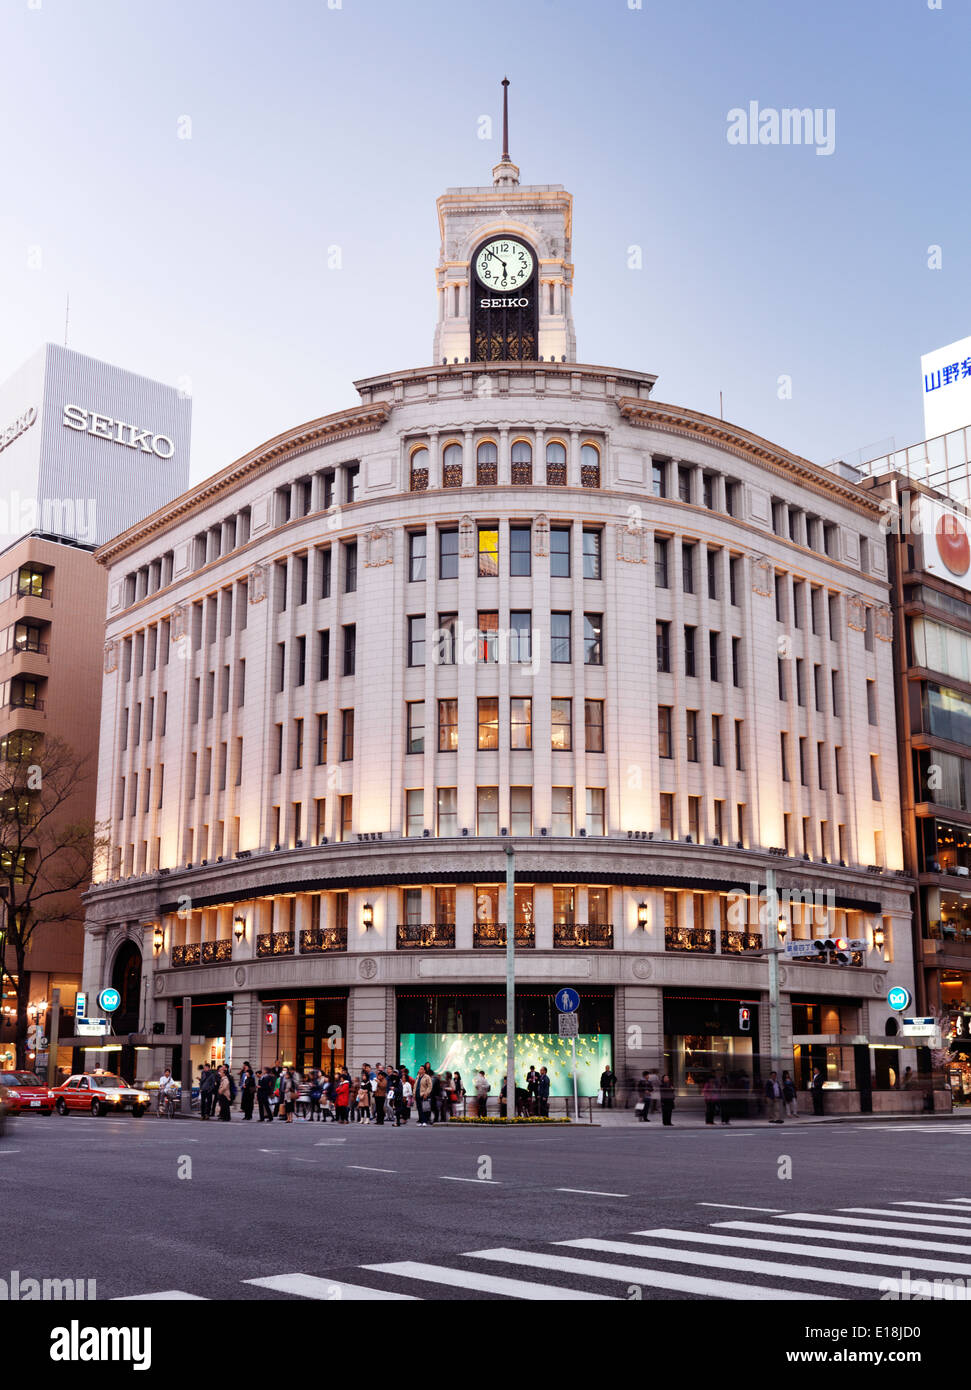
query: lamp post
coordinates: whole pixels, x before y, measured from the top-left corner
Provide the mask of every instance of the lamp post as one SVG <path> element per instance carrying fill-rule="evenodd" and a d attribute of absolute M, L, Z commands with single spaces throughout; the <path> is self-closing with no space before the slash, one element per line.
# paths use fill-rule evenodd
<path fill-rule="evenodd" d="M 515 874 L 513 845 L 507 845 L 505 849 L 506 857 L 506 988 L 507 1036 L 506 1085 L 506 1120 L 515 1118 L 515 916 Z"/>
<path fill-rule="evenodd" d="M 788 922 L 779 909 L 774 870 L 768 869 L 766 875 L 765 937 L 763 945 L 768 961 L 769 1020 L 770 1042 L 770 1072 L 781 1059 L 780 1004 L 779 958 L 785 951 L 785 939 L 788 929 Z M 776 929 L 780 945 L 768 945 L 768 938 L 771 921 L 776 918 Z"/>

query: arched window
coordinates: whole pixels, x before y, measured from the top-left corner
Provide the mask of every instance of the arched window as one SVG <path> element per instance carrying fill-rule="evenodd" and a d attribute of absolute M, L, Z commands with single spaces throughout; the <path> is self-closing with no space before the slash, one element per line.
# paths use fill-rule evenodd
<path fill-rule="evenodd" d="M 511 481 L 513 485 L 532 485 L 532 446 L 528 441 L 518 440 L 513 443 L 511 453 Z"/>
<path fill-rule="evenodd" d="M 548 486 L 565 486 L 567 482 L 567 457 L 565 445 L 558 441 L 551 441 L 546 448 L 546 481 Z"/>
<path fill-rule="evenodd" d="M 443 452 L 443 485 L 446 488 L 463 486 L 463 453 L 461 445 L 453 442 L 447 445 Z"/>
<path fill-rule="evenodd" d="M 427 447 L 419 446 L 412 451 L 410 459 L 410 491 L 417 492 L 428 490 L 429 482 L 429 453 Z"/>
<path fill-rule="evenodd" d="M 498 452 L 496 444 L 491 441 L 483 441 L 478 445 L 476 457 L 477 465 L 477 486 L 495 485 L 498 480 Z"/>
<path fill-rule="evenodd" d="M 600 451 L 596 445 L 586 442 L 581 446 L 581 483 L 583 487 L 600 488 L 601 482 Z"/>

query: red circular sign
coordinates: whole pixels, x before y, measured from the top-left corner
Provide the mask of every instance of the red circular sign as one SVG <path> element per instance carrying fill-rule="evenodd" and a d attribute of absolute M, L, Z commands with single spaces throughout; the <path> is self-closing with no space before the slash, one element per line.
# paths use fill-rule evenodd
<path fill-rule="evenodd" d="M 971 547 L 964 524 L 955 513 L 945 512 L 938 519 L 935 530 L 938 552 L 943 563 L 949 572 L 957 576 L 964 576 L 971 567 Z"/>

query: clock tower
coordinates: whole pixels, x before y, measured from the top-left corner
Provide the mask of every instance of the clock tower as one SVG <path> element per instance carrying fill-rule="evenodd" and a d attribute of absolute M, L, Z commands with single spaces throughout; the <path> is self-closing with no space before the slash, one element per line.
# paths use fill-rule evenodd
<path fill-rule="evenodd" d="M 501 161 L 494 167 L 492 186 L 451 188 L 437 200 L 441 245 L 437 271 L 438 317 L 434 340 L 434 363 L 542 360 L 576 361 L 576 346 L 572 312 L 572 196 L 559 185 L 520 185 L 518 167 L 510 160 L 508 136 L 508 80 L 503 80 L 503 136 Z"/>

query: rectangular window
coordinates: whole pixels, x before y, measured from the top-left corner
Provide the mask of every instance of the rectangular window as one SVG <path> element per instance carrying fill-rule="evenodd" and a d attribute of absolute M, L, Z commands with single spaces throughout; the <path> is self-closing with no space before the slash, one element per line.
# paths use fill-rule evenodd
<path fill-rule="evenodd" d="M 604 702 L 600 700 L 585 699 L 584 704 L 585 734 L 585 752 L 604 753 Z"/>
<path fill-rule="evenodd" d="M 829 635 L 831 641 L 838 641 L 839 625 L 839 599 L 837 594 L 828 594 L 828 617 Z M 831 553 L 827 549 L 827 554 Z"/>
<path fill-rule="evenodd" d="M 409 582 L 425 581 L 427 573 L 427 536 L 425 531 L 409 533 Z"/>
<path fill-rule="evenodd" d="M 661 792 L 659 797 L 660 815 L 660 838 L 670 840 L 674 839 L 674 798 L 672 793 Z"/>
<path fill-rule="evenodd" d="M 794 627 L 798 629 L 802 626 L 802 609 L 804 585 L 802 581 L 793 580 L 792 591 L 792 603 L 793 623 Z"/>
<path fill-rule="evenodd" d="M 343 627 L 344 640 L 343 663 L 343 676 L 351 676 L 355 675 L 356 652 L 356 624 L 348 624 Z"/>
<path fill-rule="evenodd" d="M 425 702 L 421 701 L 407 702 L 407 734 L 406 751 L 410 754 L 419 754 L 424 752 Z"/>
<path fill-rule="evenodd" d="M 438 787 L 437 792 L 437 835 L 441 837 L 455 836 L 458 832 L 457 811 L 457 789 L 453 787 Z"/>
<path fill-rule="evenodd" d="M 695 641 L 696 627 L 685 625 L 684 630 L 684 671 L 686 677 L 694 677 L 696 673 L 695 650 Z"/>
<path fill-rule="evenodd" d="M 658 734 L 659 758 L 669 759 L 673 757 L 672 742 L 672 707 L 666 706 L 658 706 Z"/>
<path fill-rule="evenodd" d="M 593 580 L 598 580 L 602 578 L 601 550 L 602 546 L 602 532 L 598 529 L 584 528 L 582 536 L 583 550 L 583 578 Z"/>
<path fill-rule="evenodd" d="M 433 650 L 433 664 L 442 665 L 451 665 L 456 663 L 456 645 L 457 613 L 439 613 L 437 630 L 435 634 L 435 644 Z"/>
<path fill-rule="evenodd" d="M 509 659 L 512 664 L 529 664 L 531 660 L 531 611 L 511 611 L 510 616 L 510 642 Z"/>
<path fill-rule="evenodd" d="M 838 794 L 842 794 L 842 750 L 840 746 L 834 746 L 834 761 L 835 789 Z"/>
<path fill-rule="evenodd" d="M 283 691 L 285 687 L 286 669 L 286 642 L 277 643 L 276 650 L 276 679 L 275 684 L 277 693 Z"/>
<path fill-rule="evenodd" d="M 493 750 L 498 749 L 498 727 L 499 723 L 498 704 L 498 697 L 478 697 L 477 704 L 478 750 Z"/>
<path fill-rule="evenodd" d="M 317 843 L 321 843 L 325 836 L 326 832 L 326 798 L 316 798 L 314 802 L 315 820 L 314 838 Z"/>
<path fill-rule="evenodd" d="M 356 592 L 357 586 L 357 542 L 348 542 L 343 545 L 344 555 L 344 593 Z"/>
<path fill-rule="evenodd" d="M 739 845 L 744 847 L 746 842 L 746 807 L 744 803 L 738 803 L 736 807 L 736 826 L 737 840 Z"/>
<path fill-rule="evenodd" d="M 295 770 L 300 770 L 303 766 L 303 728 L 304 722 L 302 718 L 298 718 L 293 720 L 293 745 L 294 759 L 293 766 Z"/>
<path fill-rule="evenodd" d="M 586 831 L 588 836 L 604 836 L 606 832 L 605 825 L 605 790 L 601 788 L 588 788 L 586 790 Z"/>
<path fill-rule="evenodd" d="M 798 743 L 799 759 L 800 781 L 801 785 L 808 785 L 806 762 L 806 745 L 807 741 L 805 737 L 799 737 Z"/>
<path fill-rule="evenodd" d="M 867 679 L 866 684 L 867 715 L 869 724 L 874 725 L 878 724 L 876 697 L 876 686 L 874 680 Z"/>
<path fill-rule="evenodd" d="M 551 700 L 551 747 L 553 751 L 570 751 L 572 747 L 572 699 L 558 697 Z"/>
<path fill-rule="evenodd" d="M 805 704 L 804 691 L 803 669 L 804 665 L 802 658 L 797 658 L 795 663 L 796 689 L 797 703 L 801 706 Z"/>
<path fill-rule="evenodd" d="M 294 683 L 298 688 L 305 683 L 306 673 L 306 636 L 297 636 L 294 657 Z"/>
<path fill-rule="evenodd" d="M 831 690 L 832 712 L 835 717 L 840 717 L 839 684 L 839 672 L 835 669 L 831 671 Z"/>
<path fill-rule="evenodd" d="M 670 673 L 670 623 L 665 621 L 657 621 L 656 626 L 656 659 L 658 672 Z"/>
<path fill-rule="evenodd" d="M 458 529 L 440 529 L 439 534 L 439 580 L 458 579 Z"/>
<path fill-rule="evenodd" d="M 739 637 L 732 637 L 732 674 L 733 686 L 737 687 L 741 687 L 741 652 L 740 648 L 741 640 Z"/>
<path fill-rule="evenodd" d="M 406 836 L 422 838 L 424 826 L 424 788 L 406 789 Z M 420 890 L 419 892 L 419 912 L 420 910 Z"/>
<path fill-rule="evenodd" d="M 408 617 L 408 667 L 420 667 L 425 665 L 425 619 L 423 615 Z"/>
<path fill-rule="evenodd" d="M 689 834 L 694 843 L 700 843 L 701 838 L 700 827 L 700 797 L 696 795 L 688 795 L 688 828 Z M 696 897 L 703 897 L 699 893 Z"/>
<path fill-rule="evenodd" d="M 603 621 L 602 614 L 584 614 L 584 664 L 593 665 L 603 665 Z"/>
<path fill-rule="evenodd" d="M 495 664 L 498 660 L 498 611 L 479 611 L 477 615 L 478 638 L 477 643 L 477 662 L 481 664 Z"/>
<path fill-rule="evenodd" d="M 551 617 L 551 662 L 559 664 L 571 662 L 571 612 L 552 612 Z"/>
<path fill-rule="evenodd" d="M 788 740 L 786 732 L 781 732 L 780 737 L 781 771 L 783 781 L 789 782 L 788 757 Z"/>
<path fill-rule="evenodd" d="M 698 762 L 698 712 L 694 710 L 685 710 L 686 724 L 686 748 L 687 762 Z"/>
<path fill-rule="evenodd" d="M 823 708 L 823 695 L 822 668 L 818 663 L 814 663 L 813 670 L 814 706 L 817 712 L 822 712 Z"/>
<path fill-rule="evenodd" d="M 743 751 L 743 720 L 734 720 L 734 729 L 735 761 L 736 770 L 744 770 Z"/>
<path fill-rule="evenodd" d="M 678 486 L 678 496 L 680 501 L 690 504 L 692 500 L 692 467 L 685 465 L 679 465 L 677 470 Z"/>
<path fill-rule="evenodd" d="M 719 655 L 720 633 L 716 632 L 709 632 L 709 670 L 710 680 L 716 683 L 720 681 L 719 662 Z"/>
<path fill-rule="evenodd" d="M 713 803 L 713 812 L 714 838 L 718 843 L 722 843 L 724 838 L 724 812 L 725 804 L 724 800 L 719 799 L 715 799 Z"/>
<path fill-rule="evenodd" d="M 510 575 L 516 577 L 527 577 L 531 575 L 531 528 L 527 526 L 510 526 Z"/>
<path fill-rule="evenodd" d="M 492 786 L 483 786 L 477 788 L 477 804 L 476 808 L 477 824 L 476 833 L 480 836 L 499 836 L 499 810 L 498 787 Z"/>
<path fill-rule="evenodd" d="M 682 542 L 681 550 L 682 562 L 682 592 L 694 594 L 695 590 L 695 561 L 697 545 Z"/>
<path fill-rule="evenodd" d="M 881 796 L 879 778 L 879 761 L 877 755 L 870 754 L 870 761 L 871 789 L 872 800 L 881 801 Z"/>
<path fill-rule="evenodd" d="M 569 527 L 552 527 L 550 533 L 550 576 L 569 578 L 571 573 L 570 558 L 571 532 Z"/>
<path fill-rule="evenodd" d="M 532 790 L 530 786 L 521 787 L 512 786 L 510 790 L 510 831 L 512 835 L 527 836 L 532 835 Z"/>
<path fill-rule="evenodd" d="M 712 716 L 712 765 L 717 766 L 722 766 L 722 749 L 721 726 L 722 716 L 716 714 Z"/>
<path fill-rule="evenodd" d="M 670 543 L 668 539 L 655 536 L 654 549 L 655 573 L 655 587 L 665 589 L 669 587 L 669 557 Z"/>
<path fill-rule="evenodd" d="M 825 789 L 826 785 L 825 770 L 825 744 L 819 740 L 817 743 L 817 769 L 818 785 L 821 789 Z"/>
<path fill-rule="evenodd" d="M 703 486 L 703 503 L 706 509 L 710 510 L 714 510 L 715 502 L 715 486 L 716 478 L 714 474 L 708 473 L 704 473 L 702 478 Z"/>
<path fill-rule="evenodd" d="M 352 761 L 354 754 L 354 709 L 345 709 L 341 711 L 342 719 L 341 761 Z"/>
<path fill-rule="evenodd" d="M 295 585 L 296 589 L 296 601 L 298 606 L 307 603 L 308 587 L 308 574 L 309 564 L 307 555 L 297 556 Z"/>
<path fill-rule="evenodd" d="M 652 491 L 654 496 L 661 497 L 667 497 L 667 467 L 665 463 L 658 461 L 652 461 Z"/>
<path fill-rule="evenodd" d="M 317 765 L 326 765 L 328 755 L 328 714 L 320 712 L 317 716 L 317 748 L 316 759 Z"/>
<path fill-rule="evenodd" d="M 708 548 L 706 557 L 707 571 L 707 586 L 709 599 L 714 600 L 718 598 L 717 587 L 717 575 L 719 551 Z"/>
<path fill-rule="evenodd" d="M 573 787 L 552 787 L 551 834 L 555 836 L 573 836 Z"/>
<path fill-rule="evenodd" d="M 439 728 L 439 737 L 438 748 L 440 752 L 458 751 L 458 701 L 454 698 L 438 700 Z"/>
<path fill-rule="evenodd" d="M 319 551 L 320 559 L 320 597 L 325 599 L 331 597 L 332 585 L 332 554 L 330 546 Z"/>
<path fill-rule="evenodd" d="M 329 657 L 330 635 L 329 629 L 318 630 L 317 636 L 318 640 L 318 681 L 326 681 L 329 677 Z"/>
<path fill-rule="evenodd" d="M 822 591 L 817 587 L 810 588 L 810 612 L 811 630 L 814 635 L 818 635 L 820 630 L 821 605 Z"/>
<path fill-rule="evenodd" d="M 510 698 L 510 749 L 531 749 L 531 697 L 514 697 Z"/>
<path fill-rule="evenodd" d="M 484 528 L 480 527 L 478 531 L 478 577 L 494 577 L 498 575 L 498 530 L 494 528 Z"/>
<path fill-rule="evenodd" d="M 741 576 L 740 571 L 741 559 L 737 556 L 730 556 L 729 563 L 729 590 L 730 604 L 733 606 L 738 606 L 738 589 Z"/>
<path fill-rule="evenodd" d="M 339 838 L 341 842 L 349 841 L 352 831 L 353 815 L 352 811 L 353 799 L 351 795 L 344 795 L 339 797 Z"/>

